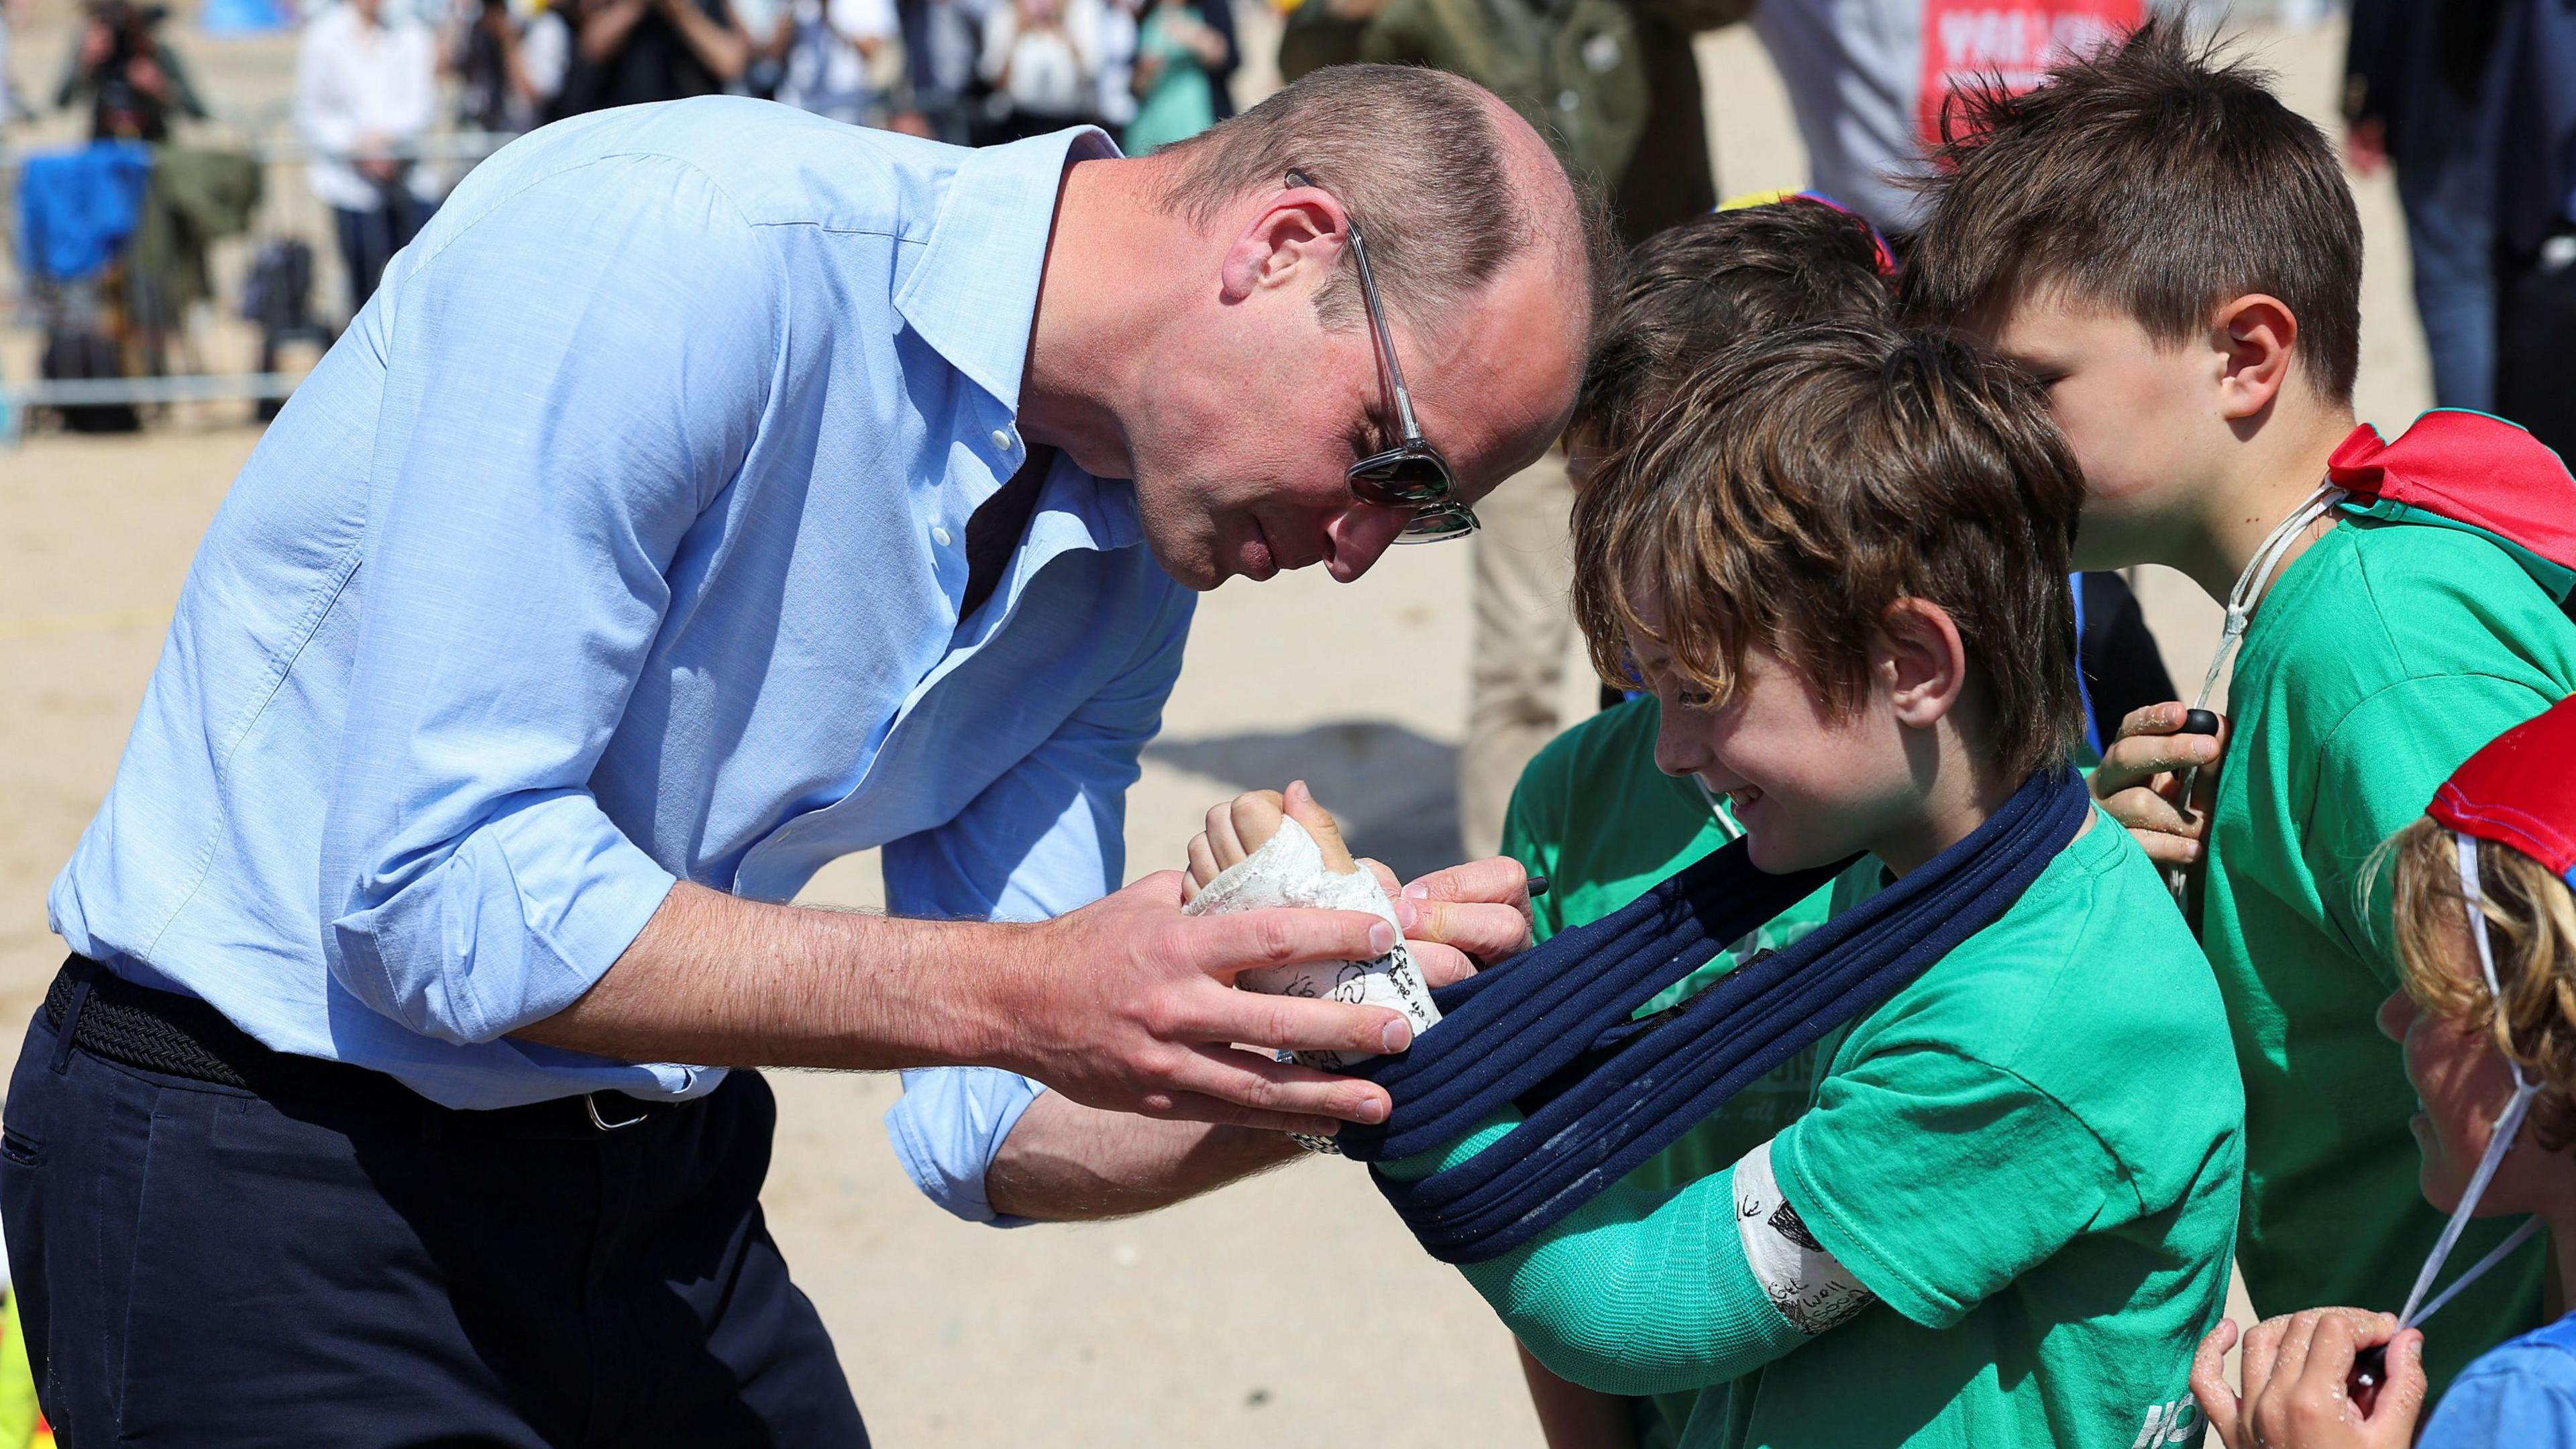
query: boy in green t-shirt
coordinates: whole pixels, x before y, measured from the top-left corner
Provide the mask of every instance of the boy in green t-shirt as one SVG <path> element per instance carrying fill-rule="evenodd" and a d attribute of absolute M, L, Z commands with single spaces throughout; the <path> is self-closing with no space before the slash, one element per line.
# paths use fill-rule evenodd
<path fill-rule="evenodd" d="M 2261 75 L 2190 49 L 2177 29 L 2156 25 L 2016 98 L 1970 98 L 1933 180 L 1906 287 L 1923 316 L 1965 324 L 2048 383 L 2055 412 L 2083 463 L 2089 489 L 2076 561 L 2092 568 L 2163 562 L 2251 614 L 2235 659 L 2226 735 L 2186 734 L 2180 702 L 2138 711 L 2093 777 L 2095 793 L 2160 864 L 2188 871 L 2189 909 L 2228 1005 L 2247 1103 L 2246 1191 L 2238 1254 L 2255 1307 L 2266 1317 L 2329 1303 L 2396 1310 L 2444 1223 L 2419 1197 L 2407 1123 L 2416 1101 L 2373 1015 L 2399 979 L 2387 930 L 2354 904 L 2357 870 L 2377 843 L 2421 813 L 2444 777 L 2485 741 L 2576 689 L 2576 627 L 2506 548 L 2474 532 L 2362 517 L 2316 492 L 2353 424 L 2363 238 L 2329 141 L 2270 94 Z M 2537 1243 L 2469 1289 L 2432 1328 L 2425 1359 L 2437 1387 L 2481 1350 L 2541 1322 L 2544 1253 Z M 2512 1225 L 2472 1224 L 2458 1257 L 2473 1261 Z M 2174 803 L 2180 777 L 2198 771 L 2189 812 Z"/>
<path fill-rule="evenodd" d="M 1553 1372 L 1600 1395 L 1688 1394 L 1684 1446 L 2105 1446 L 2185 1441 L 2191 1350 L 2223 1306 L 2238 1190 L 2241 1101 L 2217 991 L 2151 865 L 2129 836 L 2095 819 L 1997 920 L 1833 1038 L 1808 1110 L 1728 1165 L 1670 1191 L 1619 1183 L 1531 1243 L 1463 1271 Z M 2079 709 L 2065 564 L 2081 478 L 2034 390 L 1956 344 L 1864 323 L 1823 323 L 1711 363 L 1682 383 L 1650 439 L 1606 457 L 1577 502 L 1578 612 L 1606 678 L 1632 668 L 1658 695 L 1657 763 L 1728 798 L 1760 868 L 1785 872 L 1868 852 L 1853 896 L 1965 839 L 2028 775 L 2064 768 Z M 1404 1176 L 1463 1161 L 1512 1130 L 1505 1120 L 1436 1156 L 1390 1166 Z M 1618 1443 L 1625 1409 L 1602 1404 L 1600 1443 Z M 1550 1416 L 1561 1446 L 1577 1442 L 1563 1402 Z"/>

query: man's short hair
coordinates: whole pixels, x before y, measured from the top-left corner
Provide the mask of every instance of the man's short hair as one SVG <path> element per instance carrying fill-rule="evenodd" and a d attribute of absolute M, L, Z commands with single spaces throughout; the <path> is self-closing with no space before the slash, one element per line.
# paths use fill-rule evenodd
<path fill-rule="evenodd" d="M 1533 209 L 1553 199 L 1523 195 L 1515 185 L 1490 95 L 1471 81 L 1423 67 L 1364 64 L 1320 68 L 1206 132 L 1156 154 L 1176 162 L 1162 197 L 1168 208 L 1203 229 L 1248 195 L 1280 189 L 1292 168 L 1338 199 L 1365 242 L 1383 302 L 1418 326 L 1435 326 L 1444 312 L 1470 298 L 1532 245 L 1563 244 L 1582 269 L 1588 316 L 1598 323 L 1619 260 L 1598 187 L 1568 175 L 1581 231 L 1572 237 L 1547 236 L 1528 225 Z M 1365 314 L 1354 268 L 1345 264 L 1317 298 L 1324 322 L 1335 330 L 1363 324 Z"/>
<path fill-rule="evenodd" d="M 1954 95 L 1929 175 L 1921 184 L 1929 202 L 1909 260 L 1906 296 L 1918 315 L 1949 323 L 1976 318 L 2044 288 L 2063 287 L 2072 300 L 2124 311 L 2161 342 L 2201 336 L 2217 307 L 2239 296 L 2265 293 L 2285 303 L 2299 324 L 2295 352 L 2315 392 L 2332 403 L 2350 400 L 2358 366 L 2363 238 L 2354 203 L 2330 142 L 2268 90 L 2269 74 L 2190 43 L 2179 25 L 2155 20 L 2093 56 L 2065 61 L 2037 88 L 2015 96 L 1992 84 Z"/>
<path fill-rule="evenodd" d="M 1882 269 L 1881 244 L 1866 219 L 1813 198 L 1793 196 L 1772 202 L 1714 212 L 1650 235 L 1631 250 L 1623 276 L 1597 329 L 1594 355 L 1576 406 L 1572 424 L 1604 447 L 1616 447 L 1652 414 L 1674 383 L 1718 352 L 1805 321 L 1837 317 L 1885 321 L 1896 308 L 1892 282 Z"/>
<path fill-rule="evenodd" d="M 1718 354 L 1679 384 L 1648 430 L 1606 457 L 1575 501 L 1576 611 L 1597 669 L 1614 684 L 1628 679 L 1627 635 L 1647 633 L 1638 600 L 1652 598 L 1676 669 L 1722 702 L 1734 689 L 1748 647 L 1779 652 L 1834 710 L 1856 709 L 1870 688 L 1870 664 L 1887 609 L 1902 598 L 1924 599 L 1946 610 L 1960 632 L 1968 662 L 1972 735 L 1988 764 L 2010 781 L 2066 759 L 2081 722 L 2068 557 L 2083 490 L 2081 471 L 2036 382 L 1949 333 L 1901 330 L 1877 321 L 1833 320 L 1803 324 L 1769 341 Z"/>

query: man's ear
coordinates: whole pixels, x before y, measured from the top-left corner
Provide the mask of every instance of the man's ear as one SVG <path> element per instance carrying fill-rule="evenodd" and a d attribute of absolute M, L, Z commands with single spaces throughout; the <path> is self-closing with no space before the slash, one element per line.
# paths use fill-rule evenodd
<path fill-rule="evenodd" d="M 1878 671 L 1897 722 L 1912 728 L 1929 728 L 1954 710 L 1966 687 L 1967 666 L 1962 638 L 1947 611 L 1927 600 L 1906 597 L 1891 605 L 1881 617 Z"/>
<path fill-rule="evenodd" d="M 1226 252 L 1221 269 L 1222 300 L 1229 304 L 1242 302 L 1262 288 L 1284 285 L 1306 268 L 1328 268 L 1337 263 L 1348 234 L 1347 216 L 1337 198 L 1317 187 L 1290 188 L 1264 200 Z"/>
<path fill-rule="evenodd" d="M 2223 305 L 2214 316 L 2211 338 L 2225 359 L 2220 377 L 2221 415 L 2232 421 L 2257 417 L 2265 411 L 2287 381 L 2298 333 L 2297 319 L 2287 305 L 2268 295 L 2250 294 Z"/>

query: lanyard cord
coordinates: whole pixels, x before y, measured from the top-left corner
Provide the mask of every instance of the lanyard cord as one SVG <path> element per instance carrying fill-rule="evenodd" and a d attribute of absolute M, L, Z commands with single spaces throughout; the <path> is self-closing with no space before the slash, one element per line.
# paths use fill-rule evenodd
<path fill-rule="evenodd" d="M 2512 1098 L 2496 1122 L 2480 1162 L 2437 1243 L 2421 1269 L 2400 1316 L 2400 1329 L 2418 1325 L 2539 1230 L 2540 1221 L 2535 1217 L 2466 1272 L 2419 1314 L 2417 1310 L 2510 1148 L 2539 1085 L 2526 1075 L 2520 1063 L 2507 1055 L 2516 1085 Z M 2483 909 L 2476 840 L 2463 832 L 2454 832 L 2461 891 L 2484 979 L 2496 1012 L 2505 1011 Z"/>
<path fill-rule="evenodd" d="M 2347 496 L 2344 491 L 2330 482 L 2320 484 L 2267 534 L 2245 566 L 2227 598 L 2221 638 L 2191 708 L 2204 711 L 2250 623 L 2251 616 L 2271 578 L 2299 537 Z M 2188 816 L 2198 765 L 2180 772 L 2178 807 Z M 2178 867 L 2168 872 L 2168 883 L 2178 904 L 2183 903 L 2188 889 L 2186 872 Z"/>
<path fill-rule="evenodd" d="M 1745 830 L 1731 818 L 1724 808 L 1721 797 L 1694 774 L 1691 779 L 1704 802 L 1730 843 L 1746 834 Z"/>

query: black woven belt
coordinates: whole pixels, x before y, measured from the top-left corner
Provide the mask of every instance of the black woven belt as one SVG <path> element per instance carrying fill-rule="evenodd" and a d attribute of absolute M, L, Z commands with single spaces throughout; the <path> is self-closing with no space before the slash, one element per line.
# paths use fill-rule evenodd
<path fill-rule="evenodd" d="M 576 1126 L 604 1130 L 640 1123 L 692 1105 L 635 1099 L 616 1091 L 491 1110 L 449 1109 L 424 1098 L 391 1076 L 352 1064 L 276 1051 L 252 1038 L 205 1001 L 130 983 L 92 960 L 75 954 L 68 959 L 48 990 L 43 1010 L 48 1025 L 59 1032 L 83 983 L 89 987 L 72 1034 L 72 1044 L 94 1056 L 136 1068 L 278 1097 L 404 1111 L 422 1111 L 479 1127 L 503 1130 Z"/>
<path fill-rule="evenodd" d="M 47 1024 L 59 1032 L 82 983 L 90 988 L 73 1032 L 73 1044 L 94 1056 L 145 1070 L 272 1095 L 406 1110 L 431 1105 L 391 1076 L 348 1064 L 279 1052 L 256 1041 L 205 1001 L 130 983 L 88 958 L 72 955 L 49 987 L 44 1008 Z"/>

